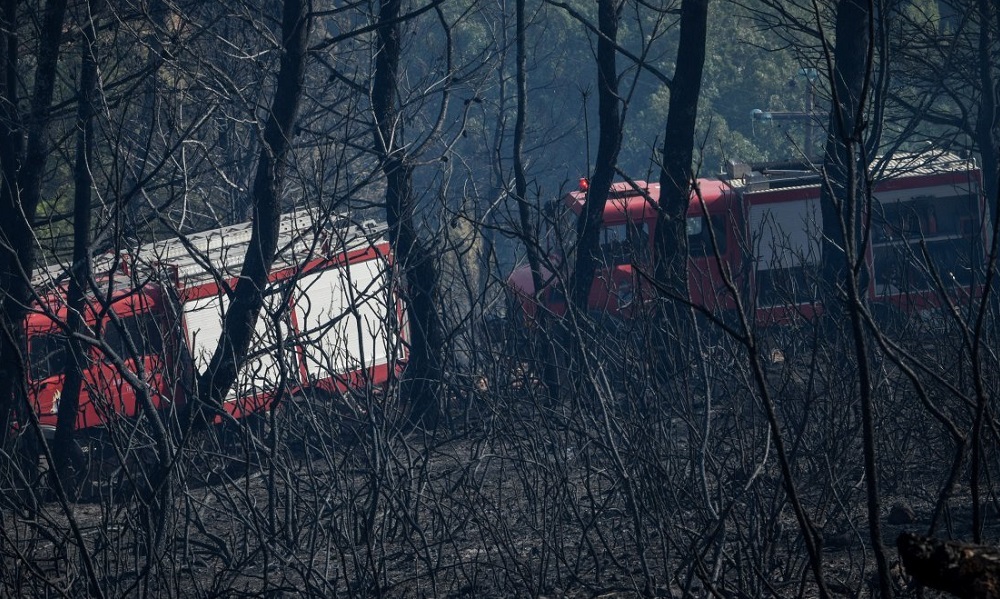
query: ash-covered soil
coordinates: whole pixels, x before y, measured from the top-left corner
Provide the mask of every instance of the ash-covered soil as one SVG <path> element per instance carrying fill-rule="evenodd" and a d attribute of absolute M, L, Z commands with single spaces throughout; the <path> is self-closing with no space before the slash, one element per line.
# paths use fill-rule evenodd
<path fill-rule="evenodd" d="M 807 597 L 819 595 L 793 498 L 823 541 L 823 577 L 835 596 L 870 596 L 876 588 L 856 392 L 834 369 L 782 355 L 767 364 L 768 397 L 780 422 L 777 433 L 770 425 L 764 398 L 747 371 L 738 369 L 738 356 L 718 351 L 707 366 L 675 378 L 668 394 L 650 372 L 591 370 L 553 402 L 539 370 L 522 361 L 499 363 L 451 386 L 446 413 L 433 430 L 402 430 L 386 396 L 370 396 L 362 420 L 346 425 L 340 411 L 307 403 L 282 419 L 198 433 L 179 446 L 166 476 L 156 481 L 157 464 L 146 443 L 88 448 L 88 455 L 101 458 L 77 502 L 61 503 L 43 478 L 4 497 L 0 596 L 206 597 Z M 919 407 L 896 374 L 883 364 L 884 386 L 878 399 L 880 522 L 895 589 L 903 596 L 920 596 L 900 566 L 894 539 L 905 530 L 954 538 L 972 538 L 968 460 L 963 460 L 946 495 L 956 448 L 947 430 Z M 985 543 L 1000 537 L 994 495 L 982 495 Z M 792 483 L 785 479 L 778 451 L 778 434 Z M 938 406 L 960 412 L 940 394 Z"/>

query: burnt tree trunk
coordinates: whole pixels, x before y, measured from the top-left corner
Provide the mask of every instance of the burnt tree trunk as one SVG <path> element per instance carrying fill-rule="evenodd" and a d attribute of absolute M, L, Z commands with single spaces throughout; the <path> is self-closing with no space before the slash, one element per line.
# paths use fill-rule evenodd
<path fill-rule="evenodd" d="M 1000 39 L 1000 10 L 992 0 L 977 0 L 979 19 L 978 52 L 978 67 L 981 92 L 981 99 L 975 127 L 977 140 L 982 160 L 982 170 L 986 197 L 991 199 L 996 197 L 1000 186 L 1000 83 L 996 78 L 997 61 L 1000 57 L 1000 52 L 995 49 Z"/>
<path fill-rule="evenodd" d="M 1000 34 L 1000 13 L 993 0 L 977 0 L 979 22 L 978 49 L 978 67 L 981 96 L 975 129 L 982 162 L 982 173 L 984 191 L 994 213 L 993 227 L 996 232 L 1000 207 L 1000 148 L 998 144 L 998 128 L 1000 124 L 1000 109 L 998 105 L 1000 86 L 996 81 L 994 56 L 1000 54 L 993 49 Z M 972 497 L 972 516 L 973 538 L 975 542 L 981 541 L 983 524 L 981 480 L 987 468 L 983 448 L 983 438 L 988 398 L 981 388 L 977 388 L 977 399 L 973 427 L 971 432 L 970 489 Z M 994 236 L 990 253 L 986 283 L 993 294 L 994 318 L 1000 313 L 995 267 L 997 258 L 998 243 Z M 982 336 L 977 334 L 974 340 L 973 351 L 974 367 L 978 369 L 978 357 L 981 351 Z"/>
<path fill-rule="evenodd" d="M 524 146 L 528 99 L 526 58 L 527 54 L 525 5 L 527 0 L 516 0 L 515 10 L 516 14 L 516 94 L 517 102 L 513 142 L 513 162 L 515 191 L 522 238 L 525 244 L 527 257 L 532 279 L 532 285 L 538 307 L 534 315 L 539 331 L 546 331 L 549 323 L 546 322 L 546 310 L 542 309 L 539 295 L 546 284 L 542 277 L 540 250 L 531 215 L 531 208 L 527 200 L 527 178 L 525 173 Z M 558 340 L 551 334 L 541 335 L 540 358 L 542 362 L 543 379 L 550 399 L 555 400 L 559 395 L 559 376 L 557 364 L 558 353 L 556 346 Z"/>
<path fill-rule="evenodd" d="M 3 73 L 0 82 L 0 214 L 4 215 L 0 228 L 0 354 L 0 430 L 9 432 L 13 417 L 25 425 L 32 420 L 25 393 L 22 349 L 24 345 L 23 319 L 31 296 L 30 279 L 35 257 L 32 229 L 40 196 L 41 177 L 45 170 L 49 147 L 48 132 L 57 71 L 59 51 L 67 0 L 52 0 L 47 3 L 41 21 L 29 113 L 25 118 L 17 109 L 20 101 L 18 83 L 24 80 L 17 48 L 17 1 L 4 0 L 2 7 L 3 26 L 0 30 L 0 49 Z M 5 445 L 10 437 L 3 434 Z"/>
<path fill-rule="evenodd" d="M 527 199 L 527 183 L 523 153 L 528 99 L 526 70 L 525 9 L 525 0 L 516 0 L 515 10 L 516 14 L 516 112 L 513 136 L 513 163 L 515 191 L 522 237 L 525 241 L 527 258 L 531 272 L 533 285 L 536 295 L 542 288 L 541 262 L 538 252 L 537 240 L 534 239 L 531 212 Z"/>
<path fill-rule="evenodd" d="M 375 124 L 373 135 L 386 183 L 385 206 L 390 244 L 403 274 L 403 296 L 406 303 L 410 338 L 410 350 L 401 393 L 409 408 L 410 424 L 435 427 L 440 413 L 438 399 L 441 383 L 444 339 L 438 308 L 439 273 L 430 252 L 420 240 L 415 223 L 416 200 L 412 188 L 413 169 L 399 136 L 398 78 L 401 53 L 400 30 L 401 0 L 383 0 L 380 5 L 377 28 L 377 51 L 371 91 Z"/>
<path fill-rule="evenodd" d="M 77 112 L 77 140 L 74 172 L 73 255 L 67 294 L 68 361 L 66 375 L 59 403 L 53 450 L 57 475 L 63 483 L 65 492 L 71 497 L 75 497 L 78 480 L 83 470 L 83 454 L 73 436 L 79 409 L 79 400 L 87 358 L 88 348 L 79 337 L 85 328 L 86 300 L 85 295 L 90 277 L 91 205 L 93 178 L 91 169 L 94 145 L 93 135 L 94 103 L 97 86 L 96 25 L 96 13 L 102 0 L 92 0 L 89 4 L 90 17 L 84 25 Z"/>
<path fill-rule="evenodd" d="M 865 129 L 863 114 L 869 76 L 869 54 L 871 43 L 869 24 L 871 16 L 866 0 L 840 0 L 837 5 L 836 36 L 831 73 L 833 94 L 823 168 L 825 176 L 821 192 L 821 209 L 823 224 L 822 255 L 823 308 L 834 318 L 843 317 L 848 295 L 844 286 L 849 270 L 860 251 L 860 232 L 861 184 L 865 171 L 862 152 Z"/>
<path fill-rule="evenodd" d="M 671 83 L 667 121 L 665 126 L 660 177 L 660 194 L 654 242 L 654 276 L 675 309 L 664 314 L 670 318 L 688 320 L 689 310 L 676 301 L 689 299 L 688 276 L 688 240 L 686 226 L 694 179 L 693 164 L 696 120 L 706 49 L 708 0 L 684 0 L 681 7 L 680 34 L 675 73 Z"/>
<path fill-rule="evenodd" d="M 263 303 L 270 268 L 276 254 L 281 210 L 281 198 L 297 113 L 301 100 L 311 22 L 307 0 L 285 0 L 282 12 L 282 52 L 274 96 L 264 130 L 263 143 L 251 192 L 253 218 L 250 244 L 226 314 L 219 344 L 206 370 L 198 377 L 198 396 L 201 403 L 213 410 L 222 410 L 222 400 L 234 383 L 239 369 L 245 361 Z"/>
<path fill-rule="evenodd" d="M 874 61 L 873 33 L 875 16 L 867 0 L 840 0 L 837 5 L 835 32 L 836 40 L 831 71 L 833 92 L 820 200 L 823 223 L 821 278 L 824 325 L 836 344 L 842 325 L 849 325 L 858 375 L 868 528 L 878 572 L 879 594 L 886 599 L 893 595 L 887 554 L 883 543 L 881 527 L 881 502 L 878 479 L 873 386 L 866 327 L 862 315 L 866 298 L 864 291 L 869 275 L 866 267 L 861 218 L 868 198 L 866 140 L 867 129 L 865 116 Z"/>
<path fill-rule="evenodd" d="M 0 430 L 10 430 L 16 406 L 15 395 L 20 391 L 23 367 L 18 356 L 23 338 L 20 332 L 20 310 L 10 288 L 16 264 L 16 255 L 13 243 L 18 235 L 11 225 L 19 201 L 16 181 L 23 148 L 23 132 L 21 128 L 17 99 L 18 91 L 18 45 L 16 16 L 17 0 L 4 0 L 2 7 L 2 23 L 0 27 L 0 55 L 3 71 L 0 81 L 0 204 L 9 216 L 0 230 L 4 247 L 0 247 L 0 285 L 4 292 L 0 299 L 0 325 L 2 329 L 0 337 Z"/>
<path fill-rule="evenodd" d="M 586 201 L 577 223 L 577 246 L 576 263 L 571 277 L 569 299 L 573 307 L 583 313 L 587 311 L 589 296 L 595 273 L 599 263 L 600 233 L 605 208 L 614 176 L 622 140 L 621 100 L 618 90 L 618 77 L 616 65 L 616 50 L 621 4 L 619 0 L 598 0 L 598 24 L 599 36 L 597 42 L 599 141 L 594 169 L 589 182 Z"/>

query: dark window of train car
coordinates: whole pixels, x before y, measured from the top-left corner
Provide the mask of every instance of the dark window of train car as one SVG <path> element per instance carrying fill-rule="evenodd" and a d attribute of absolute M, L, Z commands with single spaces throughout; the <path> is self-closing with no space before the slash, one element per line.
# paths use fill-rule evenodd
<path fill-rule="evenodd" d="M 32 336 L 29 341 L 29 352 L 28 356 L 30 375 L 33 380 L 41 380 L 65 373 L 67 362 L 67 340 L 64 335 L 51 333 Z"/>

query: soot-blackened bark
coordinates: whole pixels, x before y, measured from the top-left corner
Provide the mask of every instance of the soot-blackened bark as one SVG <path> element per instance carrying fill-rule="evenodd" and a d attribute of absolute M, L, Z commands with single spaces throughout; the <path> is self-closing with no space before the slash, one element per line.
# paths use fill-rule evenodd
<path fill-rule="evenodd" d="M 5 215 L 0 224 L 0 430 L 9 432 L 12 418 L 19 411 L 21 423 L 29 421 L 27 401 L 24 395 L 22 349 L 24 342 L 22 321 L 30 298 L 30 275 L 34 265 L 34 240 L 32 229 L 39 200 L 42 174 L 45 170 L 49 146 L 48 133 L 67 0 L 52 0 L 46 4 L 39 35 L 29 113 L 26 117 L 17 110 L 20 101 L 18 83 L 24 80 L 17 48 L 17 1 L 5 0 L 2 7 L 3 26 L 0 30 L 2 81 L 0 87 L 0 215 Z"/>
<path fill-rule="evenodd" d="M 1000 10 L 992 0 L 977 0 L 977 9 L 980 24 L 978 40 L 978 69 L 981 91 L 981 98 L 976 125 L 976 135 L 982 161 L 982 169 L 985 193 L 988 199 L 996 198 L 1000 186 L 1000 84 L 997 80 L 997 67 L 996 58 L 1000 53 L 994 49 L 1000 41 Z"/>
<path fill-rule="evenodd" d="M 532 287 L 536 295 L 542 291 L 546 282 L 542 276 L 538 242 L 534 237 L 535 229 L 532 224 L 531 209 L 527 200 L 527 179 L 525 171 L 524 145 L 527 116 L 528 93 L 527 86 L 527 54 L 525 0 L 517 0 L 515 8 L 516 16 L 516 96 L 517 102 L 513 142 L 513 166 L 515 182 L 515 198 L 517 202 L 522 237 L 525 243 L 527 257 L 532 278 Z M 554 344 L 559 342 L 549 334 L 542 340 L 541 357 L 544 382 L 551 398 L 559 397 L 559 384 L 557 364 L 557 352 Z M 536 309 L 536 318 L 540 330 L 547 330 L 546 310 Z"/>
<path fill-rule="evenodd" d="M 280 222 L 281 198 L 296 118 L 302 95 L 311 21 L 307 0 L 285 0 L 282 15 L 282 54 L 273 99 L 264 131 L 263 142 L 251 193 L 253 220 L 250 244 L 224 320 L 224 328 L 217 348 L 206 370 L 198 378 L 198 394 L 201 402 L 215 410 L 222 410 L 222 400 L 235 381 L 239 369 L 245 361 L 263 303 L 270 268 L 276 253 Z"/>
<path fill-rule="evenodd" d="M 386 182 L 385 206 L 390 243 L 403 275 L 403 296 L 407 310 L 410 350 L 402 387 L 402 395 L 409 408 L 410 423 L 435 427 L 440 411 L 438 400 L 441 378 L 443 335 L 438 309 L 439 273 L 431 255 L 418 236 L 415 220 L 415 199 L 412 185 L 413 169 L 399 136 L 398 123 L 399 113 L 398 81 L 401 52 L 400 33 L 401 0 L 384 0 L 380 6 L 377 30 L 378 45 L 371 91 L 375 126 L 373 134 Z"/>
<path fill-rule="evenodd" d="M 874 402 L 868 343 L 863 318 L 867 272 L 863 267 L 862 216 L 867 198 L 866 110 L 872 76 L 874 15 L 867 0 L 840 0 L 837 4 L 835 32 L 836 38 L 831 72 L 833 93 L 824 166 L 824 180 L 820 199 L 823 224 L 821 285 L 826 331 L 837 336 L 842 324 L 849 324 L 857 366 L 865 472 L 868 528 L 878 572 L 879 593 L 884 599 L 893 596 L 887 555 L 882 539 L 874 417 Z"/>
<path fill-rule="evenodd" d="M 822 256 L 822 278 L 824 290 L 824 305 L 832 314 L 843 313 L 838 307 L 843 305 L 847 297 L 843 286 L 852 260 L 858 256 L 860 237 L 861 182 L 864 175 L 862 162 L 865 126 L 863 114 L 867 78 L 869 74 L 869 53 L 871 41 L 869 30 L 870 14 L 866 0 L 840 0 L 837 5 L 836 44 L 833 53 L 832 85 L 834 92 L 829 119 L 824 164 L 825 181 L 821 194 L 821 208 L 823 223 Z"/>
<path fill-rule="evenodd" d="M 527 113 L 528 94 L 527 89 L 525 0 L 517 0 L 515 9 L 516 15 L 516 113 L 513 137 L 513 165 L 515 184 L 515 198 L 517 202 L 521 233 L 525 241 L 527 257 L 532 276 L 533 287 L 536 293 L 542 289 L 541 264 L 536 241 L 531 238 L 533 230 L 530 208 L 527 199 L 527 180 L 525 172 L 525 162 L 523 153 Z"/>
<path fill-rule="evenodd" d="M 76 486 L 70 475 L 77 476 L 83 472 L 83 455 L 74 438 L 75 425 L 79 409 L 79 399 L 87 357 L 87 347 L 78 337 L 85 329 L 86 291 L 91 274 L 90 263 L 92 176 L 94 100 L 97 87 L 96 25 L 95 20 L 102 0 L 90 0 L 90 19 L 84 24 L 77 113 L 77 141 L 74 171 L 73 246 L 73 259 L 67 293 L 68 312 L 67 316 L 69 361 L 58 407 L 58 414 L 53 449 L 58 477 L 65 483 L 67 493 L 75 496 Z"/>
<path fill-rule="evenodd" d="M 616 65 L 617 37 L 620 15 L 620 4 L 618 0 L 598 0 L 598 28 L 600 33 L 597 43 L 599 137 L 595 166 L 589 183 L 586 201 L 577 223 L 577 247 L 576 262 L 570 282 L 570 300 L 576 309 L 586 313 L 590 291 L 599 261 L 600 232 L 605 208 L 616 167 L 622 140 L 621 101 L 618 90 L 618 77 Z"/>
<path fill-rule="evenodd" d="M 688 244 L 686 226 L 693 181 L 693 163 L 697 110 L 706 51 L 708 0 L 684 0 L 681 9 L 680 35 L 675 74 L 671 83 L 667 121 L 664 134 L 660 180 L 660 195 L 655 236 L 655 275 L 659 284 L 676 298 L 688 298 Z"/>

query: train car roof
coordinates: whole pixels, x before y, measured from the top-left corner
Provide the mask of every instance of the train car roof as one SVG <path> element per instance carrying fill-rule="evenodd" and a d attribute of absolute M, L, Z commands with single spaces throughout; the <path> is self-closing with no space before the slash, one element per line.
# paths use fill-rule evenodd
<path fill-rule="evenodd" d="M 654 217 L 661 194 L 660 183 L 638 180 L 618 182 L 612 184 L 604 213 L 604 222 L 634 221 L 645 220 Z M 722 213 L 730 209 L 735 197 L 729 184 L 723 180 L 712 178 L 701 178 L 696 181 L 696 190 L 691 195 L 688 211 L 690 215 L 702 213 L 702 201 L 706 210 L 712 214 Z M 584 179 L 580 189 L 567 193 L 564 197 L 564 204 L 577 214 L 581 212 L 587 199 L 589 190 Z"/>

